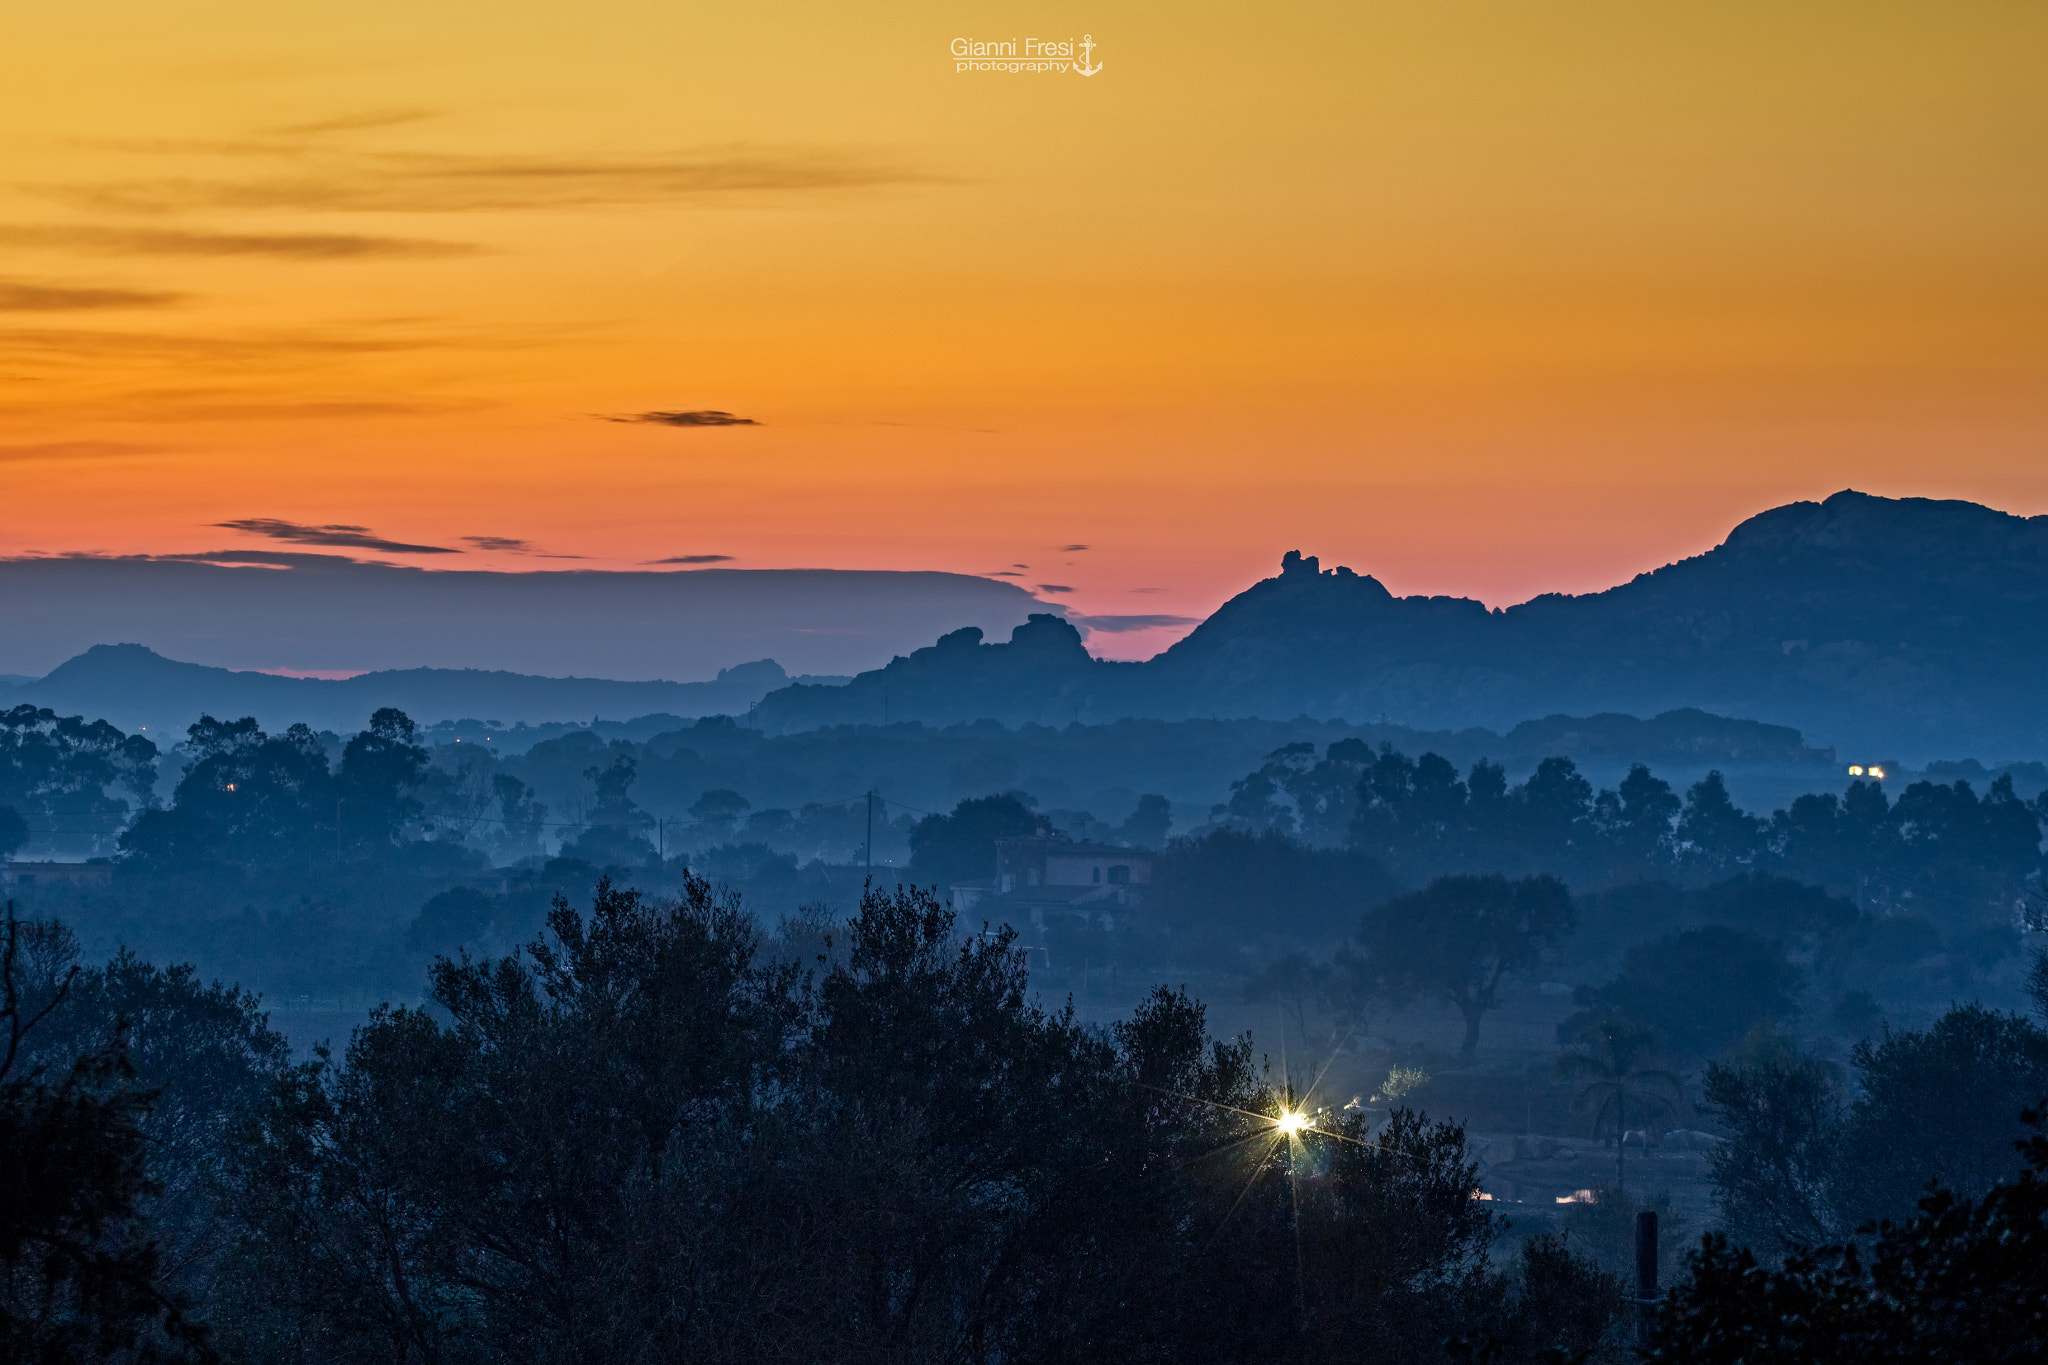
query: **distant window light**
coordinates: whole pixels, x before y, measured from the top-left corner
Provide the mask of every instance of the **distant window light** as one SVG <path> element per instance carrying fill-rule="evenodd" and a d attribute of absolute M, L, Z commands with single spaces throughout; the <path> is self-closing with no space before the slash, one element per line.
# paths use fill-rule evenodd
<path fill-rule="evenodd" d="M 1864 775 L 1865 770 L 1862 765 L 1850 765 L 1847 770 L 1849 775 L 1853 777 L 1860 777 Z"/>

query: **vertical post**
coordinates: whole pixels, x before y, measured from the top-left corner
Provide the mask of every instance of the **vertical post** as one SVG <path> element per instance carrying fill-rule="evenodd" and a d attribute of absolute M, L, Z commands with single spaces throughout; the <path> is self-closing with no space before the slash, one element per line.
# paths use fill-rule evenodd
<path fill-rule="evenodd" d="M 1658 1215 L 1653 1211 L 1645 1210 L 1638 1213 L 1635 1220 L 1636 1304 L 1637 1345 L 1639 1349 L 1648 1350 L 1652 1340 L 1655 1307 L 1661 1301 L 1658 1286 Z"/>
<path fill-rule="evenodd" d="M 1625 1153 L 1627 1129 L 1625 1119 L 1625 1083 L 1617 1085 L 1617 1194 L 1625 1192 Z"/>

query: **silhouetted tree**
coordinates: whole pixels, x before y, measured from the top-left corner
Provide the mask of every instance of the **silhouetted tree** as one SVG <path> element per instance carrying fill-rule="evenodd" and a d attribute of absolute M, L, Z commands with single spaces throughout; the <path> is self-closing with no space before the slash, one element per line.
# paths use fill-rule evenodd
<path fill-rule="evenodd" d="M 1849 1230 L 1840 1213 L 1842 1087 L 1837 1068 L 1818 1058 L 1803 1056 L 1771 1034 L 1774 1044 L 1729 1064 L 1710 1064 L 1704 1078 L 1704 1102 L 1730 1132 L 1730 1140 L 1713 1151 L 1711 1158 L 1725 1224 L 1740 1243 L 1779 1253 L 1822 1243 Z"/>
<path fill-rule="evenodd" d="M 1237 965 L 1248 933 L 1322 945 L 1342 936 L 1357 926 L 1361 915 L 1400 888 L 1378 861 L 1358 850 L 1310 849 L 1274 831 L 1258 834 L 1222 828 L 1197 839 L 1174 839 L 1156 865 L 1149 900 L 1151 910 L 1172 927 L 1176 947 Z"/>
<path fill-rule="evenodd" d="M 1736 807 L 1730 798 L 1720 771 L 1713 771 L 1690 788 L 1675 832 L 1683 860 L 1711 875 L 1726 875 L 1754 864 L 1763 847 L 1763 823 Z"/>
<path fill-rule="evenodd" d="M 1164 795 L 1148 794 L 1139 797 L 1136 808 L 1119 828 L 1120 835 L 1132 845 L 1143 848 L 1157 849 L 1164 846 L 1172 825 L 1171 804 Z"/>
<path fill-rule="evenodd" d="M 924 816 L 910 832 L 910 879 L 918 884 L 944 888 L 961 881 L 994 876 L 997 839 L 1045 837 L 1052 833 L 1051 821 L 1032 810 L 1018 794 L 1008 793 L 960 801 L 951 814 Z"/>
<path fill-rule="evenodd" d="M 1676 1057 L 1714 1056 L 1760 1021 L 1775 1023 L 1792 1016 L 1801 976 L 1779 946 L 1754 933 L 1717 924 L 1664 936 L 1628 949 L 1621 974 L 1603 987 L 1578 986 L 1573 995 L 1582 1012 L 1559 1026 L 1560 1041 L 1565 1041 L 1590 1019 L 1627 1019 L 1651 1028 Z"/>
<path fill-rule="evenodd" d="M 123 847 L 146 861 L 169 862 L 181 856 L 217 854 L 240 864 L 332 864 L 337 846 L 335 828 L 339 790 L 331 775 L 325 744 L 304 725 L 294 725 L 279 736 L 266 735 L 252 717 L 226 723 L 204 715 L 188 729 L 188 747 L 194 757 L 174 793 L 174 818 L 140 821 Z"/>
<path fill-rule="evenodd" d="M 2048 1142 L 2040 1134 L 2041 1114 L 2027 1111 L 2018 1117 L 2036 1131 L 2019 1144 L 2025 1169 L 1973 1199 L 1939 1187 L 1920 1198 L 1917 1215 L 1868 1228 L 1866 1239 L 1800 1250 L 1774 1271 L 1720 1233 L 1708 1234 L 1658 1316 L 1651 1358 L 1688 1365 L 1861 1365 L 1865 1362 L 2032 1362 L 2048 1357 L 2048 1181 Z"/>
<path fill-rule="evenodd" d="M 1647 866 L 1669 861 L 1676 820 L 1683 805 L 1668 783 L 1655 777 L 1644 764 L 1633 764 L 1615 793 L 1603 792 L 1596 805 L 1596 819 L 1611 842 L 1618 860 Z"/>
<path fill-rule="evenodd" d="M 89 848 L 112 842 L 132 809 L 152 805 L 159 750 L 146 736 L 126 734 L 104 720 L 88 722 L 82 717 L 58 717 L 53 711 L 26 704 L 0 711 L 0 806 L 9 807 L 41 830 L 87 833 L 57 836 L 58 843 Z"/>
<path fill-rule="evenodd" d="M 160 1252 L 142 1217 L 142 1205 L 160 1190 L 147 1171 L 148 1142 L 143 1129 L 151 1095 L 136 1086 L 120 1033 L 52 1068 L 31 1060 L 36 1034 L 66 1002 L 77 972 L 65 968 L 55 979 L 25 980 L 25 950 L 55 927 L 19 922 L 9 902 L 0 954 L 0 1202 L 0 1360 L 31 1362 L 210 1357 L 205 1331 L 191 1321 L 182 1302 L 164 1286 Z"/>
<path fill-rule="evenodd" d="M 655 845 L 643 832 L 655 822 L 633 800 L 630 793 L 637 777 L 637 762 L 630 754 L 620 753 L 607 766 L 586 768 L 582 777 L 591 784 L 596 797 L 585 828 L 562 848 L 562 856 L 585 860 L 596 866 L 626 866 L 644 863 L 658 852 Z"/>
<path fill-rule="evenodd" d="M 1592 1114 L 1595 1135 L 1606 1129 L 1616 1138 L 1616 1192 L 1625 1191 L 1625 1155 L 1631 1118 L 1646 1131 L 1654 1119 L 1672 1114 L 1683 1089 L 1674 1073 L 1646 1065 L 1659 1049 L 1655 1033 L 1646 1027 L 1616 1018 L 1590 1018 L 1578 1022 L 1571 1033 L 1560 1037 L 1569 1047 L 1558 1059 L 1554 1072 L 1559 1078 L 1582 1084 L 1573 1107 Z"/>
<path fill-rule="evenodd" d="M 2048 1033 L 2023 1017 L 1971 1005 L 1953 1008 L 1926 1031 L 1891 1032 L 1858 1044 L 1853 1053 L 1861 1090 L 1839 1135 L 1843 1160 L 1856 1177 L 1843 1185 L 1842 1205 L 1845 1224 L 1903 1215 L 1931 1179 L 1963 1198 L 1978 1198 L 1996 1181 L 2013 1176 L 2018 1165 L 2012 1144 L 2019 1137 L 2018 1110 L 2048 1094 Z"/>
<path fill-rule="evenodd" d="M 1452 876 L 1437 879 L 1427 889 L 1391 900 L 1367 913 L 1358 934 L 1368 960 L 1396 997 L 1422 996 L 1441 1000 L 1459 1009 L 1466 1026 L 1460 1061 L 1469 1066 L 1475 1058 L 1483 1016 L 1499 1005 L 1503 980 L 1533 967 L 1568 936 L 1576 923 L 1571 897 L 1562 883 L 1547 875 L 1511 882 L 1503 877 Z"/>
<path fill-rule="evenodd" d="M 388 707 L 373 712 L 369 728 L 353 737 L 345 747 L 334 780 L 335 795 L 342 801 L 344 843 L 370 851 L 386 848 L 398 840 L 403 830 L 421 817 L 422 809 L 417 792 L 429 763 L 430 753 L 417 742 L 417 727 L 401 710 Z"/>

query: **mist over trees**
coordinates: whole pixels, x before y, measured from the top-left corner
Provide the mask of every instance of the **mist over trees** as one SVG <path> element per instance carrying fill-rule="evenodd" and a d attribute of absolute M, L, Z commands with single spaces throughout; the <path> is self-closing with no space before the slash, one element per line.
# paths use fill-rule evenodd
<path fill-rule="evenodd" d="M 117 989 L 65 994 L 78 979 L 54 926 L 8 926 L 59 944 L 32 968 L 8 954 L 9 1006 L 23 985 L 50 1001 L 23 1029 L 50 1056 L 92 1047 L 64 1081 L 32 1068 L 0 1090 L 0 1118 L 14 1130 L 51 1106 L 99 1105 L 89 1126 L 39 1135 L 37 1172 L 47 1195 L 113 1191 L 62 1243 L 23 1244 L 14 1203 L 0 1219 L 0 1316 L 16 1354 L 260 1360 L 855 1359 L 1291 1359 L 1372 1344 L 1376 1359 L 1441 1360 L 1450 1341 L 1514 1362 L 1600 1345 L 1621 1306 L 1613 1282 L 1556 1242 L 1537 1238 L 1510 1262 L 1492 1256 L 1501 1234 L 1457 1127 L 1401 1110 L 1368 1139 L 1362 1118 L 1318 1111 L 1297 1122 L 1294 1096 L 1254 1067 L 1249 1041 L 1208 1038 L 1200 1004 L 1162 988 L 1109 1031 L 1033 1004 L 1009 934 L 963 936 L 927 894 L 870 891 L 840 938 L 807 955 L 697 879 L 666 903 L 601 882 L 587 912 L 557 900 L 546 933 L 513 958 L 437 962 L 428 1009 L 380 1008 L 342 1054 L 287 1066 L 250 1001 L 175 972 L 151 981 L 156 1045 L 201 1039 L 207 1062 L 175 1092 L 184 1145 L 144 1143 L 175 1090 L 134 1087 Z M 128 1250 L 117 1264 L 62 1262 L 118 1224 Z M 211 1178 L 182 1200 L 155 1168 L 182 1170 L 190 1148 Z M 24 1292 L 53 1265 L 70 1291 L 54 1300 Z"/>
<path fill-rule="evenodd" d="M 39 917 L 14 929 L 18 1055 L 0 1080 L 37 1181 L 86 1180 L 80 1199 L 6 1234 L 0 1260 L 55 1295 L 6 1306 L 33 1350 L 262 1359 L 559 1359 L 646 1352 L 714 1358 L 1259 1358 L 1368 1341 L 1395 1359 L 1537 1359 L 1554 1348 L 1617 1359 L 1625 1316 L 1611 1222 L 1638 1205 L 1651 1145 L 1668 1132 L 1706 1152 L 1719 1213 L 1672 1319 L 1766 1277 L 1781 1296 L 1849 1293 L 1874 1219 L 1919 1219 L 1963 1247 L 2024 1214 L 2023 1111 L 2048 1097 L 2048 1035 L 2022 1015 L 1965 1000 L 2019 983 L 2040 898 L 2042 801 L 2021 799 L 2012 774 L 1801 793 L 1767 815 L 1742 808 L 1717 770 L 1675 786 L 1638 762 L 1604 788 L 1558 754 L 1520 770 L 1345 736 L 1268 748 L 1209 806 L 1127 788 L 1092 810 L 1048 803 L 987 758 L 992 731 L 812 736 L 803 752 L 846 759 L 816 783 L 836 799 L 773 805 L 768 764 L 797 751 L 720 718 L 642 742 L 577 732 L 515 756 L 441 743 L 388 709 L 351 737 L 204 716 L 169 754 L 101 723 L 21 712 L 0 749 L 0 842 L 89 838 L 101 859 L 14 889 Z M 1123 844 L 1154 859 L 1145 896 L 1096 910 L 956 924 L 948 887 L 989 877 L 1004 838 Z M 1569 1124 L 1598 1150 L 1584 1201 L 1537 1222 L 1481 1197 L 1504 1157 L 1443 1110 L 1506 1127 L 1486 1087 L 1568 1097 Z M 1278 1024 L 1277 1043 L 1388 1076 L 1344 1106 L 1241 1036 L 1217 1040 L 1187 981 Z M 952 755 L 987 792 L 924 811 L 877 792 L 854 757 L 893 742 Z M 286 1003 L 324 996 L 358 1023 L 338 1052 L 293 1051 L 247 985 Z M 1432 1010 L 1457 1018 L 1460 1038 L 1430 1060 L 1390 1028 Z M 1545 1010 L 1539 1064 L 1526 1059 L 1531 1001 Z M 1952 1203 L 1915 1213 L 1931 1179 Z"/>

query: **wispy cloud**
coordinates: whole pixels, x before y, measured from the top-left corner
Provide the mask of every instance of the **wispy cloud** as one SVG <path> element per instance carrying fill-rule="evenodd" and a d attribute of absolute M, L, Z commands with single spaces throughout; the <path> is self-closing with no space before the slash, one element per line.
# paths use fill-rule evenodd
<path fill-rule="evenodd" d="M 1058 548 L 1062 552 L 1068 553 L 1086 551 L 1092 548 L 1086 544 L 1070 544 Z"/>
<path fill-rule="evenodd" d="M 182 296 L 162 291 L 50 284 L 0 280 L 0 312 L 48 312 L 165 307 L 179 302 Z"/>
<path fill-rule="evenodd" d="M 1013 570 L 1006 570 L 1004 571 L 995 571 L 988 576 L 1019 578 L 1024 577 L 1024 574 Z"/>
<path fill-rule="evenodd" d="M 447 547 L 409 544 L 377 537 L 367 527 L 344 524 L 310 525 L 269 518 L 247 518 L 212 524 L 218 527 L 290 542 L 366 549 L 389 553 L 418 554 L 451 554 L 460 552 Z"/>
<path fill-rule="evenodd" d="M 322 150 L 302 143 L 257 141 L 208 145 L 215 155 L 279 159 L 284 167 L 274 174 L 137 178 L 31 187 L 36 193 L 99 211 L 138 214 L 212 209 L 438 213 L 604 206 L 843 191 L 931 181 L 936 177 L 877 159 L 840 151 L 812 149 L 734 149 L 634 158 Z M 193 153 L 194 148 L 142 144 L 127 150 Z"/>
<path fill-rule="evenodd" d="M 276 127 L 265 131 L 277 136 L 293 137 L 365 130 L 422 122 L 440 116 L 440 111 L 414 107 L 367 111 L 320 120 Z"/>
<path fill-rule="evenodd" d="M 1198 624 L 1201 618 L 1166 614 L 1142 614 L 1138 615 L 1072 615 L 1069 619 L 1091 631 L 1110 633 L 1123 633 L 1155 628 Z"/>
<path fill-rule="evenodd" d="M 738 416 L 722 410 L 692 410 L 688 411 L 649 411 L 635 414 L 602 416 L 601 420 L 617 423 L 660 425 L 674 427 L 720 427 L 761 425 L 756 419 Z"/>
<path fill-rule="evenodd" d="M 104 459 L 160 453 L 168 447 L 144 444 L 103 441 L 63 441 L 25 444 L 0 445 L 0 463 L 18 463 L 36 461 L 63 461 Z"/>
<path fill-rule="evenodd" d="M 1036 584 L 1037 591 L 1055 594 L 1068 594 L 1077 590 L 1071 586 L 1055 584 Z"/>
<path fill-rule="evenodd" d="M 722 554 L 688 554 L 641 562 L 646 564 L 657 565 L 677 564 L 694 565 L 728 562 L 734 560 L 734 556 Z"/>
<path fill-rule="evenodd" d="M 0 354 L 35 360 L 81 360 L 94 362 L 110 357 L 179 361 L 234 362 L 246 374 L 248 366 L 295 367 L 304 360 L 350 354 L 365 355 L 414 350 L 447 343 L 452 338 L 434 337 L 388 325 L 375 328 L 337 328 L 328 331 L 269 329 L 230 334 L 207 334 L 117 330 L 77 327 L 0 327 Z"/>
<path fill-rule="evenodd" d="M 225 565 L 251 565 L 285 568 L 322 568 L 357 565 L 362 562 L 347 556 L 301 552 L 285 552 L 248 549 L 145 556 L 152 559 L 175 562 L 195 562 Z"/>
<path fill-rule="evenodd" d="M 530 541 L 518 538 L 494 536 L 463 536 L 461 540 L 482 551 L 529 553 L 535 548 Z"/>
<path fill-rule="evenodd" d="M 159 554 L 114 554 L 92 551 L 70 551 L 54 553 L 33 552 L 25 555 L 0 556 L 0 561 L 11 562 L 58 559 L 103 562 L 141 562 L 200 563 L 230 566 L 240 565 L 273 568 L 310 568 L 357 567 L 378 562 L 358 560 L 347 556 L 304 552 L 283 552 L 251 549 Z M 401 567 L 387 564 L 383 567 Z"/>
<path fill-rule="evenodd" d="M 241 233 L 154 228 L 131 228 L 75 224 L 0 224 L 0 244 L 115 256 L 264 257 L 305 261 L 335 261 L 369 259 L 430 259 L 478 255 L 486 249 L 471 243 L 348 233 Z"/>

